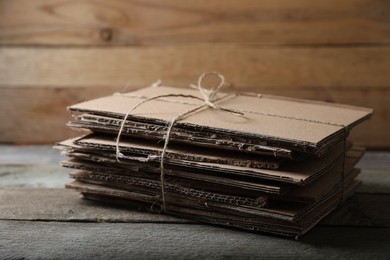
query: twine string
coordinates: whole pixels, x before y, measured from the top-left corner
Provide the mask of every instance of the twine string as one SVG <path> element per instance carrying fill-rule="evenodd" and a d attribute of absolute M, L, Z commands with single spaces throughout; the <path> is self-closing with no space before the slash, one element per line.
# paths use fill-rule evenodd
<path fill-rule="evenodd" d="M 178 103 L 196 105 L 196 104 L 182 101 L 168 100 L 163 98 L 174 97 L 174 98 L 178 97 L 198 100 L 203 102 L 202 104 L 175 116 L 172 120 L 168 121 L 167 130 L 164 136 L 164 145 L 160 156 L 160 181 L 161 189 L 162 209 L 166 213 L 165 185 L 165 179 L 164 162 L 167 151 L 171 133 L 176 122 L 182 120 L 187 116 L 205 107 L 227 112 L 235 116 L 244 117 L 244 113 L 262 115 L 309 122 L 336 126 L 344 128 L 345 138 L 347 137 L 349 130 L 347 126 L 331 122 L 301 118 L 297 117 L 280 115 L 276 114 L 253 111 L 230 109 L 222 107 L 216 104 L 216 96 L 221 88 L 226 85 L 225 79 L 222 74 L 215 72 L 202 73 L 198 79 L 197 85 L 191 84 L 190 87 L 198 89 L 203 98 L 194 95 L 180 94 L 165 94 L 152 97 L 142 97 L 136 96 L 126 93 L 116 93 L 114 94 L 129 97 L 134 97 L 143 98 L 144 100 L 136 104 L 127 112 L 122 121 L 116 138 L 115 148 L 116 160 L 120 163 L 120 158 L 124 158 L 124 154 L 120 152 L 120 140 L 127 120 L 133 111 L 142 105 L 150 101 L 159 99 L 173 103 Z M 216 88 L 209 90 L 202 86 L 203 80 L 210 76 L 217 76 L 220 80 L 220 81 Z M 344 201 L 344 184 L 346 145 L 346 140 L 344 140 L 343 159 L 343 165 L 341 183 L 341 192 L 340 201 Z M 151 86 L 161 86 L 161 81 L 159 80 Z"/>
<path fill-rule="evenodd" d="M 347 144 L 347 137 L 349 133 L 349 129 L 345 126 L 343 125 L 344 132 L 345 138 L 344 136 L 343 151 L 343 156 L 342 167 L 341 184 L 340 204 L 343 203 L 344 199 L 344 191 L 346 168 L 346 162 Z"/>
<path fill-rule="evenodd" d="M 168 94 L 164 95 L 161 95 L 149 98 L 146 99 L 138 103 L 131 108 L 126 114 L 121 123 L 119 131 L 116 140 L 116 145 L 115 143 L 116 151 L 116 158 L 119 163 L 119 158 L 123 158 L 125 156 L 120 152 L 119 145 L 121 136 L 124 129 L 125 124 L 128 118 L 132 112 L 145 103 L 159 98 L 170 97 L 176 97 L 191 98 L 195 99 L 202 100 L 201 98 L 191 95 L 177 94 Z"/>
<path fill-rule="evenodd" d="M 213 109 L 224 111 L 232 114 L 236 116 L 244 117 L 244 113 L 233 109 L 228 109 L 218 106 L 215 102 L 216 96 L 219 90 L 226 84 L 224 76 L 216 72 L 211 72 L 207 73 L 204 73 L 199 77 L 197 85 L 190 85 L 193 87 L 197 88 L 201 94 L 203 98 L 198 97 L 193 95 L 177 94 L 170 94 L 160 95 L 145 99 L 132 107 L 126 114 L 121 123 L 116 140 L 115 146 L 116 160 L 120 163 L 120 158 L 124 158 L 124 154 L 120 152 L 120 148 L 119 144 L 125 124 L 128 118 L 132 112 L 145 103 L 154 100 L 169 97 L 176 97 L 189 98 L 199 100 L 204 103 L 196 107 L 185 112 L 181 113 L 176 116 L 170 121 L 168 123 L 167 131 L 164 137 L 164 145 L 160 157 L 160 182 L 161 188 L 162 208 L 163 212 L 166 212 L 165 185 L 165 179 L 164 162 L 169 142 L 170 137 L 173 127 L 176 122 L 181 120 L 190 114 L 195 112 L 199 110 L 205 106 L 209 107 Z M 203 87 L 202 84 L 203 80 L 209 76 L 217 76 L 220 80 L 218 86 L 210 91 Z M 152 85 L 156 86 L 160 85 L 160 81 L 159 81 Z"/>

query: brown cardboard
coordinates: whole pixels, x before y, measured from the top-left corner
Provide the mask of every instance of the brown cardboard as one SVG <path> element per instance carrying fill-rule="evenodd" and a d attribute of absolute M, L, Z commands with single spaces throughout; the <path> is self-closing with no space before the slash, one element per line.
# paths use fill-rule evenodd
<path fill-rule="evenodd" d="M 241 189 L 239 193 L 242 194 L 249 194 L 254 197 L 257 194 L 267 193 L 282 194 L 292 188 L 290 184 L 281 183 L 273 181 L 250 179 L 239 179 L 231 177 L 226 177 L 223 175 L 212 175 L 202 172 L 197 172 L 185 171 L 182 169 L 176 169 L 165 169 L 166 179 L 172 178 L 180 179 L 192 185 L 198 184 L 206 189 L 217 190 L 231 190 Z M 77 160 L 73 159 L 62 162 L 61 165 L 68 168 L 83 170 L 99 173 L 104 173 L 146 178 L 160 181 L 160 171 L 158 167 L 152 168 L 146 168 L 142 166 L 132 166 L 124 168 L 116 168 L 111 163 L 109 164 L 105 163 L 105 165 L 96 164 L 83 160 Z M 80 158 L 79 154 L 72 154 L 73 157 Z"/>
<path fill-rule="evenodd" d="M 281 183 L 253 179 L 249 180 L 236 179 L 232 178 L 227 178 L 223 176 L 209 175 L 205 173 L 192 172 L 175 169 L 167 169 L 165 175 L 188 179 L 195 181 L 204 181 L 203 186 L 207 184 L 218 184 L 222 187 L 228 187 L 233 192 L 231 189 L 237 187 L 245 190 L 253 195 L 259 192 L 283 194 L 283 200 L 308 201 L 317 200 L 331 187 L 332 187 L 342 180 L 340 170 L 337 171 L 333 170 L 328 173 L 321 176 L 311 184 L 303 188 L 296 188 L 284 195 L 284 193 L 292 187 Z M 111 159 L 103 156 L 99 156 L 98 161 L 105 161 L 104 166 L 92 162 L 97 161 L 91 158 L 92 154 L 74 153 L 68 153 L 69 157 L 79 158 L 79 160 L 69 160 L 62 163 L 63 166 L 71 168 L 103 173 L 129 175 L 139 177 L 153 178 L 155 180 L 159 180 L 159 173 L 160 175 L 159 164 L 154 167 L 143 167 L 142 164 L 129 164 L 124 168 L 119 167 L 115 159 Z M 351 171 L 361 157 L 364 151 L 357 147 L 353 147 L 346 153 L 345 171 L 346 175 Z M 147 175 L 147 171 L 153 173 Z"/>
<path fill-rule="evenodd" d="M 344 171 L 339 167 L 339 169 L 336 168 L 328 173 L 321 176 L 310 184 L 302 188 L 300 187 L 296 187 L 285 194 L 283 194 L 283 199 L 298 201 L 317 201 L 321 199 L 335 186 L 340 183 L 345 182 L 345 184 L 349 183 L 353 179 L 360 173 L 359 169 L 354 168 L 363 155 L 365 150 L 359 147 L 352 146 L 347 152 L 345 156 L 345 160 L 340 166 L 344 164 Z M 344 177 L 342 176 L 344 173 Z"/>
<path fill-rule="evenodd" d="M 316 204 L 313 209 L 299 219 L 299 221 L 284 219 L 276 219 L 269 216 L 246 216 L 241 214 L 235 215 L 210 211 L 208 203 L 199 208 L 195 207 L 190 207 L 187 203 L 184 207 L 172 204 L 167 204 L 167 213 L 178 216 L 182 216 L 209 223 L 237 227 L 250 230 L 261 231 L 290 236 L 299 236 L 304 234 L 314 225 L 329 213 L 333 209 L 336 207 L 340 200 L 337 194 L 321 202 Z M 126 203 L 129 207 L 132 202 L 145 203 L 144 209 L 153 210 L 153 207 L 148 206 L 158 197 L 153 195 L 149 195 L 106 187 L 76 181 L 67 185 L 67 187 L 80 191 L 88 198 L 96 199 L 101 198 L 103 201 L 105 197 L 112 202 L 118 201 L 120 202 L 130 200 Z M 344 197 L 349 197 L 359 184 L 358 182 L 350 182 L 344 192 Z M 141 204 L 135 204 L 138 206 Z"/>
<path fill-rule="evenodd" d="M 341 175 L 342 173 L 340 167 L 335 167 L 329 173 L 322 176 L 309 185 L 295 189 L 278 197 L 271 197 L 272 200 L 282 200 L 308 202 L 318 201 L 325 196 L 336 186 L 341 182 Z M 159 175 L 157 171 L 152 174 L 137 170 L 123 169 L 121 170 L 114 167 L 110 167 L 83 161 L 73 159 L 68 161 L 63 162 L 63 166 L 75 169 L 83 170 L 84 174 L 89 173 L 93 173 L 94 175 L 111 176 L 118 176 L 115 178 L 128 178 L 143 179 L 145 183 L 149 180 L 155 182 L 160 183 Z M 200 187 L 204 190 L 225 192 L 226 186 L 219 182 L 221 178 L 214 176 L 209 176 L 206 182 L 202 182 L 200 183 L 195 181 L 189 182 L 177 177 L 177 175 L 171 175 L 171 171 L 167 172 L 166 183 L 170 183 L 173 182 L 174 184 L 192 188 Z M 247 181 L 237 180 L 225 178 L 225 182 L 232 184 L 228 188 L 230 194 L 235 194 L 240 195 L 244 194 L 248 197 L 255 198 L 263 195 L 258 191 L 265 191 L 259 188 L 256 193 L 254 188 L 248 189 L 249 184 L 256 184 Z M 351 179 L 355 178 L 359 172 L 358 170 L 353 168 L 357 161 L 357 156 L 361 155 L 354 152 L 356 151 L 352 150 L 348 152 L 349 156 L 344 164 L 345 166 L 345 176 L 346 184 Z M 154 185 L 158 188 L 158 192 L 160 192 L 159 185 Z M 244 189 L 248 192 L 245 193 L 240 191 Z M 214 187 L 209 185 L 214 182 Z M 258 183 L 258 186 L 264 186 L 262 185 Z"/>
<path fill-rule="evenodd" d="M 247 94 L 231 95 L 221 93 L 215 103 L 223 108 L 243 111 L 245 117 L 240 117 L 231 113 L 207 107 L 202 101 L 192 99 L 177 97 L 162 98 L 149 101 L 141 105 L 128 118 L 132 120 L 166 125 L 180 114 L 197 107 L 202 107 L 199 111 L 193 113 L 176 123 L 176 126 L 188 129 L 200 129 L 212 132 L 257 139 L 260 145 L 272 146 L 317 154 L 323 154 L 332 146 L 345 138 L 345 131 L 371 116 L 372 109 L 319 102 L 314 102 L 303 100 L 278 97 L 265 95 L 257 96 Z M 72 112 L 84 112 L 123 119 L 131 108 L 145 100 L 145 98 L 176 93 L 184 93 L 200 97 L 198 90 L 184 89 L 179 89 L 168 87 L 150 87 L 122 95 L 114 95 L 85 102 L 69 107 Z"/>
<path fill-rule="evenodd" d="M 228 174 L 275 180 L 303 185 L 311 181 L 328 171 L 329 169 L 341 155 L 344 149 L 343 144 L 340 144 L 332 149 L 334 150 L 319 158 L 309 158 L 303 162 L 299 162 L 291 161 L 275 170 L 244 167 L 226 164 L 203 162 L 186 161 L 181 159 L 175 159 L 175 151 L 176 147 L 170 147 L 168 151 L 174 155 L 165 159 L 164 164 L 169 165 L 174 165 L 191 168 L 195 168 L 208 171 L 222 171 Z M 120 145 L 120 151 L 125 154 L 124 158 L 134 160 L 154 162 L 158 162 L 162 149 L 161 145 L 154 143 L 148 143 L 133 139 L 125 139 Z M 85 148 L 86 149 L 97 150 L 114 153 L 115 151 L 115 141 L 109 136 L 99 135 L 93 134 L 74 140 L 75 144 Z M 147 156 L 151 154 L 153 155 L 152 159 Z M 125 155 L 131 152 L 131 157 Z M 190 153 L 190 149 L 186 152 Z"/>
<path fill-rule="evenodd" d="M 306 232 L 354 191 L 359 184 L 354 178 L 359 174 L 359 169 L 354 168 L 365 149 L 355 147 L 346 140 L 349 130 L 372 115 L 371 109 L 343 105 L 248 93 L 218 93 L 208 106 L 198 90 L 166 87 L 149 87 L 134 92 L 119 94 L 85 102 L 69 107 L 74 119 L 68 126 L 89 130 L 93 133 L 59 143 L 57 147 L 71 159 L 61 162 L 63 166 L 77 170 L 69 175 L 76 180 L 66 186 L 79 191 L 87 198 L 118 203 L 133 204 L 155 212 L 166 209 L 165 213 L 217 224 L 292 236 L 300 236 Z M 162 175 L 160 162 L 164 143 L 168 140 L 169 144 L 163 161 L 164 169 Z M 119 144 L 120 158 L 116 158 L 116 137 L 124 122 Z M 192 112 L 176 120 L 168 139 L 166 135 L 170 123 L 188 111 Z M 165 95 L 152 101 L 147 98 Z M 134 111 L 128 112 L 135 106 L 139 106 Z M 129 112 L 127 121 L 122 121 Z"/>
<path fill-rule="evenodd" d="M 218 135 L 212 132 L 203 131 L 199 132 L 191 131 L 186 129 L 174 127 L 170 137 L 170 143 L 180 142 L 181 143 L 214 148 L 244 152 L 248 152 L 256 154 L 291 159 L 298 159 L 302 157 L 302 155 L 296 152 L 278 147 L 264 146 L 265 145 L 256 144 L 252 141 L 249 143 L 247 139 L 239 138 L 235 138 L 233 135 L 228 138 L 224 135 Z M 67 126 L 77 129 L 88 129 L 94 132 L 117 134 L 119 132 L 121 124 L 123 120 L 114 118 L 88 114 L 83 114 L 75 117 L 77 121 L 69 122 Z M 160 126 L 153 124 L 141 123 L 128 120 L 124 126 L 123 136 L 132 136 L 141 137 L 153 140 L 163 140 L 167 130 L 167 126 Z"/>

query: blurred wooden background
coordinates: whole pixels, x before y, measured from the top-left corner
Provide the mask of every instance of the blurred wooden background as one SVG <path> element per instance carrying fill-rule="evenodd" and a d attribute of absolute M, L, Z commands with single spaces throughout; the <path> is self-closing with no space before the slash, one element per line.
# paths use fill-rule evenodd
<path fill-rule="evenodd" d="M 337 102 L 376 108 L 374 118 L 357 129 L 352 135 L 357 142 L 371 148 L 390 149 L 389 127 L 390 99 L 390 0 L 333 0 L 323 1 L 301 0 L 199 0 L 193 1 L 165 0 L 142 0 L 136 1 L 114 0 L 0 0 L 0 143 L 51 143 L 66 138 L 73 133 L 63 125 L 70 119 L 64 107 L 71 104 L 122 90 L 128 82 L 128 90 L 148 85 L 160 78 L 164 84 L 185 87 L 195 82 L 201 72 L 216 71 L 224 74 L 237 89 Z"/>

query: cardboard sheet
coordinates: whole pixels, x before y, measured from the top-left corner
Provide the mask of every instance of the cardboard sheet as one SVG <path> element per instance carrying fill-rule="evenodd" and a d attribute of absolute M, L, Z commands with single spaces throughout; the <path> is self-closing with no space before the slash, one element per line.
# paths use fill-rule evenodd
<path fill-rule="evenodd" d="M 290 161 L 281 166 L 276 169 L 267 169 L 255 168 L 226 164 L 179 159 L 174 156 L 177 154 L 183 154 L 182 150 L 175 151 L 176 147 L 171 147 L 167 150 L 172 156 L 165 159 L 164 165 L 172 165 L 208 171 L 222 171 L 228 174 L 275 180 L 303 185 L 311 181 L 328 171 L 343 152 L 344 146 L 343 143 L 333 148 L 332 152 L 328 153 L 320 158 L 309 158 L 301 162 Z M 133 139 L 124 139 L 120 146 L 120 151 L 125 154 L 124 159 L 152 162 L 159 162 L 160 156 L 162 149 L 162 144 L 155 143 L 149 143 Z M 95 134 L 82 137 L 74 141 L 74 143 L 86 149 L 102 151 L 110 153 L 114 156 L 115 148 L 115 141 L 109 136 Z M 188 147 L 185 154 L 193 154 L 196 156 L 203 156 L 196 153 L 196 149 L 192 150 Z M 149 158 L 152 154 L 152 159 Z"/>
<path fill-rule="evenodd" d="M 298 237 L 307 232 L 311 227 L 317 223 L 339 204 L 340 200 L 339 194 L 335 194 L 322 202 L 315 204 L 311 211 L 300 218 L 299 221 L 284 219 L 276 219 L 271 216 L 263 216 L 259 215 L 255 217 L 250 215 L 246 215 L 241 212 L 238 214 L 231 214 L 221 213 L 215 209 L 213 203 L 211 210 L 208 203 L 203 202 L 190 206 L 186 200 L 186 205 L 180 205 L 180 200 L 175 200 L 175 204 L 167 204 L 167 213 L 173 215 L 185 217 L 209 223 L 235 227 L 256 231 L 261 231 L 283 235 Z M 83 193 L 88 198 L 98 200 L 121 203 L 130 206 L 132 202 L 138 207 L 144 204 L 144 210 L 153 210 L 154 208 L 150 206 L 151 202 L 156 200 L 156 195 L 149 195 L 136 192 L 132 192 L 91 184 L 76 181 L 67 185 L 68 188 L 71 188 Z M 344 191 L 344 198 L 348 198 L 358 186 L 360 182 L 352 181 Z"/>
<path fill-rule="evenodd" d="M 301 153 L 292 151 L 288 149 L 257 144 L 256 140 L 251 140 L 248 138 L 242 138 L 230 135 L 222 134 L 217 134 L 212 132 L 202 131 L 201 132 L 191 131 L 186 129 L 174 127 L 170 137 L 170 143 L 181 143 L 199 146 L 250 153 L 275 157 L 285 158 L 298 160 L 305 156 Z M 76 121 L 68 122 L 68 126 L 77 129 L 87 129 L 95 132 L 115 134 L 119 132 L 122 121 L 123 120 L 119 119 L 88 114 L 83 114 L 75 117 Z M 142 122 L 136 122 L 127 120 L 123 130 L 123 136 L 132 136 L 152 140 L 163 140 L 168 127 L 154 124 L 149 124 Z"/>
<path fill-rule="evenodd" d="M 205 131 L 233 136 L 238 136 L 256 140 L 259 145 L 271 146 L 311 153 L 319 155 L 323 154 L 335 144 L 345 139 L 345 129 L 349 129 L 372 115 L 372 109 L 295 99 L 264 95 L 259 96 L 242 93 L 235 95 L 220 93 L 217 98 L 216 104 L 224 108 L 243 111 L 245 117 L 240 117 L 227 112 L 207 107 L 202 101 L 180 97 L 173 97 L 151 100 L 141 105 L 129 116 L 130 120 L 166 126 L 176 116 L 196 107 L 201 108 L 187 117 L 177 122 L 175 126 L 196 131 L 200 129 Z M 131 108 L 148 98 L 168 94 L 186 94 L 201 97 L 197 90 L 172 88 L 168 87 L 151 87 L 120 95 L 114 95 L 85 102 L 71 106 L 69 110 L 75 113 L 83 112 L 122 119 Z"/>

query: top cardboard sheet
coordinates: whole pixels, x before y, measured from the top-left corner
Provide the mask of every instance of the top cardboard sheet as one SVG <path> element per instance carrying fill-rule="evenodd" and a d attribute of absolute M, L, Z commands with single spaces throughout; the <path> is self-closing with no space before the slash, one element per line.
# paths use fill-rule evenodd
<path fill-rule="evenodd" d="M 323 154 L 338 142 L 345 139 L 345 132 L 360 122 L 370 117 L 373 111 L 372 109 L 344 105 L 265 95 L 258 95 L 243 93 L 237 95 L 222 93 L 217 93 L 214 103 L 223 108 L 241 111 L 245 116 L 241 117 L 228 112 L 208 107 L 204 101 L 191 98 L 179 97 L 165 97 L 148 101 L 144 103 L 131 113 L 129 119 L 165 125 L 181 114 L 189 110 L 199 107 L 197 111 L 178 121 L 174 126 L 190 129 L 202 129 L 213 132 L 259 139 L 265 145 L 273 145 L 307 152 L 315 154 Z M 180 94 L 191 95 L 202 98 L 198 90 L 158 86 L 160 87 L 149 87 L 128 93 L 104 97 L 74 105 L 68 108 L 73 112 L 82 112 L 118 118 L 124 118 L 130 109 L 148 98 L 170 94 Z"/>

